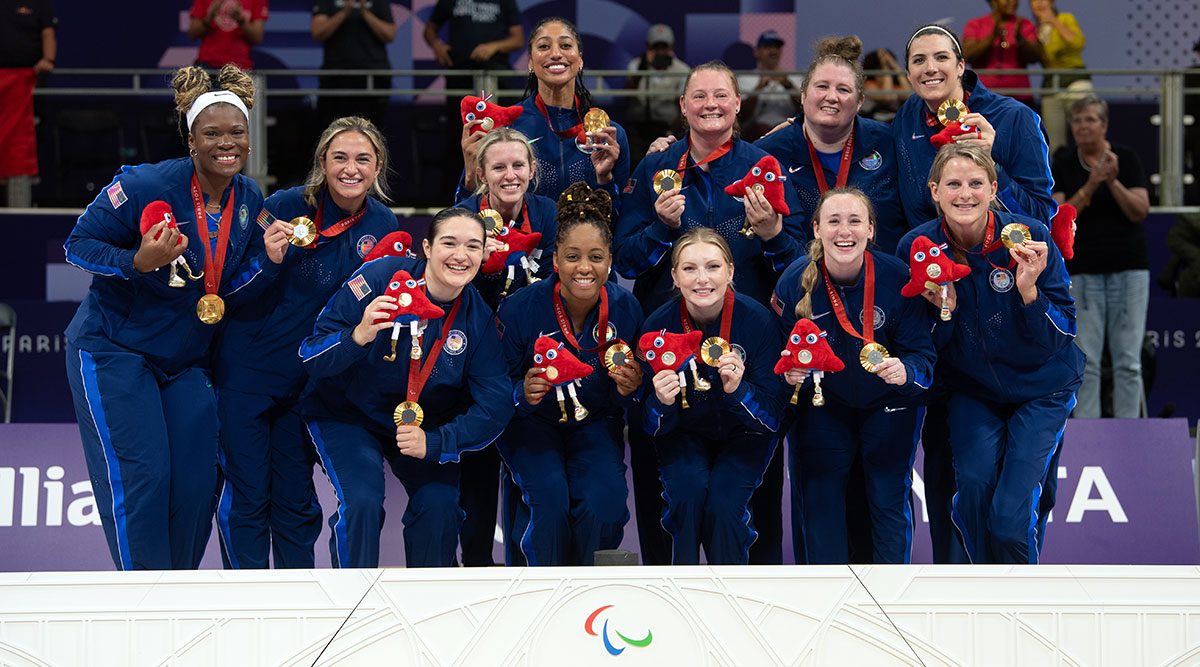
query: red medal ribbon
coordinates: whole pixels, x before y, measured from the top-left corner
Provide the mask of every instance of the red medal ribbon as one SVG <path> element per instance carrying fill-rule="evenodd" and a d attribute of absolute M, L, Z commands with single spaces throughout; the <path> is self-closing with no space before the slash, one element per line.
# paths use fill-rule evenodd
<path fill-rule="evenodd" d="M 995 239 L 994 211 L 989 210 L 987 223 L 981 251 L 975 252 L 958 245 L 950 234 L 943 215 L 941 222 L 942 231 L 948 241 L 955 249 L 967 254 L 983 255 L 986 261 L 995 269 L 1006 268 L 996 265 L 986 256 L 998 249 L 1004 247 L 1002 241 Z M 1007 268 L 1011 269 L 1016 267 L 1016 260 L 1010 256 Z"/>
<path fill-rule="evenodd" d="M 822 261 L 821 270 L 828 297 L 838 320 L 844 331 L 868 344 L 874 343 L 874 302 L 875 280 L 872 254 L 867 250 L 864 254 L 864 285 L 863 308 L 863 334 L 856 333 L 849 319 L 844 305 L 832 283 Z"/>
<path fill-rule="evenodd" d="M 535 96 L 535 106 L 545 119 L 552 132 L 562 139 L 570 138 L 575 139 L 583 125 L 582 120 L 572 127 L 565 130 L 555 130 L 549 118 L 547 107 L 538 92 Z M 579 110 L 579 99 L 577 95 L 574 98 L 574 107 L 577 117 L 580 117 Z"/>
<path fill-rule="evenodd" d="M 327 238 L 334 238 L 351 227 L 363 218 L 368 208 L 365 201 L 362 209 L 350 216 L 343 219 L 332 225 L 327 229 L 322 229 L 324 198 L 323 198 L 315 213 L 314 223 L 320 236 Z M 317 247 L 317 243 L 311 243 L 304 248 L 313 249 Z"/>
<path fill-rule="evenodd" d="M 837 178 L 835 184 L 835 188 L 841 188 L 845 186 L 848 179 L 850 164 L 852 163 L 854 139 L 854 130 L 852 125 L 850 134 L 847 138 L 841 155 Z M 803 129 L 812 166 L 820 194 L 824 194 L 829 188 L 825 176 L 823 167 L 816 150 L 808 134 L 807 129 Z"/>
<path fill-rule="evenodd" d="M 694 166 L 698 167 L 716 160 L 730 152 L 733 146 L 733 139 L 730 138 L 706 157 L 696 163 Z M 683 175 L 688 167 L 687 163 L 690 152 L 690 138 L 689 140 L 689 146 L 682 155 L 678 163 L 676 171 Z"/>
<path fill-rule="evenodd" d="M 574 334 L 572 325 L 567 315 L 560 295 L 561 287 L 561 282 L 556 282 L 553 291 L 553 304 L 556 318 L 561 331 L 569 344 L 580 352 L 597 352 L 607 347 L 608 339 L 608 325 L 609 305 L 607 291 L 603 285 L 601 285 L 599 297 L 599 310 L 597 347 L 585 349 L 581 346 Z"/>
<path fill-rule="evenodd" d="M 224 265 L 231 230 L 232 214 L 235 204 L 235 197 L 232 188 L 220 218 L 215 255 L 210 249 L 207 216 L 201 188 L 195 172 L 193 172 L 190 189 L 197 220 L 196 221 L 202 242 L 204 262 L 204 276 L 205 290 L 207 294 L 217 294 L 219 284 Z"/>
<path fill-rule="evenodd" d="M 429 353 L 420 360 L 410 360 L 409 364 L 408 381 L 406 393 L 408 401 L 418 402 L 421 394 L 434 368 L 441 351 L 443 343 L 449 332 L 461 303 L 461 296 L 456 298 L 452 307 L 444 322 L 439 338 L 435 341 Z"/>
<path fill-rule="evenodd" d="M 735 291 L 730 285 L 726 291 L 721 313 L 720 337 L 727 342 L 731 343 L 730 337 L 731 331 L 733 304 L 735 299 Z M 687 309 L 685 300 L 680 298 L 680 316 L 683 328 L 683 333 L 689 333 L 696 328 Z"/>
<path fill-rule="evenodd" d="M 532 232 L 527 203 L 523 197 L 522 201 L 521 214 L 523 219 L 519 230 L 526 235 Z M 488 194 L 484 194 L 480 201 L 480 212 L 490 207 Z"/>

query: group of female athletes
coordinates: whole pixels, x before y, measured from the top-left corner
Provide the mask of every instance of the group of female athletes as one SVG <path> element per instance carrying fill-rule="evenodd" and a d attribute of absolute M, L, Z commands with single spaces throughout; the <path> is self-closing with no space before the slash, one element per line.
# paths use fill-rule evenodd
<path fill-rule="evenodd" d="M 418 250 L 400 230 L 386 202 L 387 147 L 377 128 L 359 117 L 337 119 L 320 136 L 307 182 L 266 198 L 243 174 L 253 84 L 231 65 L 213 82 L 203 70 L 185 67 L 174 79 L 177 107 L 187 126 L 190 157 L 123 169 L 81 216 L 66 245 L 67 259 L 96 277 L 68 330 L 67 366 L 91 478 L 112 557 L 120 569 L 192 568 L 199 565 L 215 511 L 225 564 L 234 567 L 312 567 L 322 516 L 311 479 L 317 462 L 337 495 L 329 515 L 331 560 L 338 567 L 376 567 L 384 521 L 384 464 L 403 483 L 409 499 L 402 521 L 408 566 L 452 566 L 489 562 L 497 482 L 503 477 L 506 562 L 580 566 L 621 543 L 628 519 L 625 444 L 628 436 L 643 562 L 718 564 L 781 562 L 782 442 L 787 435 L 795 556 L 798 563 L 909 562 L 912 536 L 911 469 L 924 430 L 926 492 L 937 561 L 1036 563 L 1054 496 L 1058 452 L 1083 369 L 1067 272 L 1046 228 L 1056 209 L 1040 120 L 1028 107 L 987 90 L 965 66 L 957 38 L 939 26 L 923 26 L 908 41 L 904 60 L 914 93 L 889 126 L 857 116 L 864 94 L 857 38 L 823 39 L 803 79 L 803 114 L 752 145 L 737 138 L 737 77 L 717 61 L 693 68 L 680 101 L 686 136 L 659 140 L 631 174 L 625 131 L 615 123 L 579 136 L 592 99 L 583 84 L 580 35 L 568 21 L 552 17 L 536 25 L 529 43 L 530 78 L 523 112 L 506 128 L 472 119 L 461 130 L 465 172 L 459 203 L 435 216 Z M 846 370 L 825 374 L 818 406 L 807 371 L 774 372 L 793 325 L 808 318 Z M 971 272 L 945 288 L 902 297 L 913 256 L 938 248 Z M 765 189 L 725 194 L 771 155 L 782 165 L 787 215 Z M 939 150 L 929 140 L 943 129 L 936 110 L 948 99 L 965 102 L 967 132 Z M 1029 227 L 1026 243 L 1005 247 L 999 231 L 1016 221 Z M 871 344 L 889 351 L 868 368 L 859 355 Z M 726 345 L 680 346 L 697 335 Z"/>

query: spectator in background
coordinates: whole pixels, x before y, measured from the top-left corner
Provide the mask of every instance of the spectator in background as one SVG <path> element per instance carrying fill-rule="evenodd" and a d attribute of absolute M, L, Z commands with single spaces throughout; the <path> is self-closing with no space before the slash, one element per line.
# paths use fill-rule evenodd
<path fill-rule="evenodd" d="M 38 169 L 33 102 L 33 91 L 38 75 L 54 70 L 57 46 L 54 27 L 57 21 L 50 0 L 5 0 L 0 3 L 0 48 L 0 106 L 5 110 L 0 116 L 0 181 L 9 181 L 9 202 L 19 205 L 29 205 L 24 200 L 17 203 L 12 179 L 37 175 Z M 28 191 L 27 185 L 21 190 Z"/>
<path fill-rule="evenodd" d="M 1073 14 L 1057 11 L 1054 0 L 1031 0 L 1030 7 L 1036 19 L 1038 40 L 1043 45 L 1044 55 L 1043 66 L 1047 69 L 1075 69 L 1082 70 L 1085 66 L 1081 55 L 1086 39 Z M 1051 154 L 1067 143 L 1067 105 L 1093 88 L 1089 76 L 1081 71 L 1077 73 L 1051 74 L 1043 76 L 1043 89 L 1047 89 L 1041 99 L 1043 124 L 1046 130 Z"/>
<path fill-rule="evenodd" d="M 638 58 L 631 60 L 627 68 L 631 72 L 659 71 L 677 74 L 632 76 L 627 79 L 626 88 L 640 90 L 643 94 L 631 98 L 625 124 L 633 151 L 632 160 L 639 161 L 644 155 L 646 146 L 654 139 L 670 132 L 678 124 L 679 118 L 678 96 L 682 93 L 689 66 L 677 57 L 673 51 L 674 41 L 673 29 L 664 24 L 655 24 L 648 29 L 646 41 L 646 51 Z"/>
<path fill-rule="evenodd" d="M 190 13 L 190 23 L 187 31 L 189 39 L 200 39 L 200 46 L 195 64 L 207 68 L 218 69 L 231 62 L 244 70 L 251 69 L 253 65 L 250 52 L 252 46 L 261 42 L 264 34 L 264 26 L 268 16 L 268 0 L 194 0 Z"/>
<path fill-rule="evenodd" d="M 1146 235 L 1141 224 L 1149 213 L 1149 200 L 1144 170 L 1134 150 L 1107 142 L 1108 106 L 1105 101 L 1090 95 L 1070 105 L 1070 126 L 1078 150 L 1060 150 L 1053 161 L 1056 200 L 1074 205 L 1079 210 L 1073 260 L 1066 263 L 1072 278 L 1071 292 L 1076 304 L 1078 329 L 1076 344 L 1086 355 L 1085 372 L 1074 417 L 1100 418 L 1100 362 L 1106 341 L 1113 363 L 1113 417 L 1135 418 L 1141 415 L 1143 392 L 1141 353 L 1148 304 L 1149 270 Z"/>
<path fill-rule="evenodd" d="M 1032 64 L 1041 63 L 1044 58 L 1043 48 L 1037 37 L 1037 31 L 1033 23 L 1027 19 L 1015 15 L 1019 0 L 989 0 L 991 14 L 970 19 L 964 27 L 962 49 L 964 56 L 974 69 L 1022 69 Z M 1029 76 L 1023 74 L 980 75 L 979 80 L 990 89 L 1003 88 L 1031 88 Z M 1033 97 L 1031 93 L 1009 94 L 1009 96 L 1033 107 Z"/>
<path fill-rule="evenodd" d="M 867 75 L 864 82 L 865 98 L 859 114 L 863 116 L 880 122 L 889 123 L 911 92 L 911 88 L 905 76 L 892 74 Z M 862 68 L 867 71 L 880 70 L 903 71 L 893 53 L 888 48 L 879 48 L 865 55 L 862 62 Z"/>
<path fill-rule="evenodd" d="M 322 69 L 344 69 L 389 70 L 391 65 L 385 48 L 395 38 L 397 30 L 391 11 L 391 3 L 387 0 L 316 0 L 312 9 L 311 35 L 324 46 Z M 318 100 L 318 122 L 322 128 L 340 116 L 365 116 L 378 127 L 383 128 L 383 116 L 387 106 L 387 96 L 364 96 L 342 97 L 334 95 L 321 95 Z M 320 89 L 368 89 L 368 76 L 350 75 L 320 76 Z M 391 75 L 370 75 L 370 82 L 375 90 L 388 90 L 391 86 Z"/>
<path fill-rule="evenodd" d="M 1187 298 L 1200 298 L 1200 214 L 1181 214 L 1168 233 L 1166 241 L 1171 257 L 1159 278 L 1159 285 L 1173 296 Z"/>
<path fill-rule="evenodd" d="M 423 30 L 423 38 L 433 51 L 439 67 L 448 69 L 510 71 L 509 53 L 524 47 L 524 32 L 519 11 L 514 0 L 438 0 Z M 448 197 L 452 196 L 461 167 L 458 133 L 446 132 L 445 154 L 449 156 L 444 167 L 440 190 Z M 448 95 L 445 110 L 448 126 L 456 126 L 460 115 L 459 106 L 461 95 Z M 445 85 L 447 89 L 474 89 L 475 83 L 469 75 L 446 76 Z M 515 85 L 512 78 L 501 78 L 498 82 L 499 87 L 512 89 Z M 443 26 L 448 26 L 448 43 L 440 38 L 439 34 Z M 489 544 L 492 538 L 490 534 L 486 537 Z M 495 448 L 488 448 L 489 456 Z"/>
<path fill-rule="evenodd" d="M 781 51 L 785 42 L 776 30 L 771 29 L 762 33 L 758 39 L 755 54 L 757 65 L 755 73 L 738 77 L 738 87 L 743 93 L 742 109 L 739 117 L 742 122 L 742 138 L 750 142 L 760 137 L 780 123 L 796 115 L 802 108 L 801 94 L 802 82 L 797 78 L 780 72 Z M 775 95 L 761 96 L 762 92 Z M 787 96 L 779 95 L 786 92 Z"/>

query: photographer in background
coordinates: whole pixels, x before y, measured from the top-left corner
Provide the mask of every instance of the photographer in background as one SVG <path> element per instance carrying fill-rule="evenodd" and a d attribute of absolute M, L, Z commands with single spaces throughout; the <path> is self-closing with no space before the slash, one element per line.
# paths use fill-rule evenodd
<path fill-rule="evenodd" d="M 648 29 L 646 41 L 646 50 L 642 56 L 631 61 L 626 69 L 631 72 L 658 71 L 679 74 L 629 76 L 626 82 L 626 90 L 642 90 L 642 94 L 630 98 L 625 125 L 633 152 L 631 158 L 635 163 L 645 155 L 645 148 L 654 139 L 675 130 L 679 120 L 678 96 L 682 93 L 689 66 L 678 58 L 673 52 L 674 40 L 673 30 L 665 24 L 655 24 Z"/>

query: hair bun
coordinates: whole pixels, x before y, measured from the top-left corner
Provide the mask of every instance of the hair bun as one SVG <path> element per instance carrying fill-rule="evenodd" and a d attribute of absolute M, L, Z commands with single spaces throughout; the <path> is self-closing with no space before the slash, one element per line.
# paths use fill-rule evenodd
<path fill-rule="evenodd" d="M 845 36 L 831 36 L 820 39 L 814 46 L 815 55 L 817 59 L 830 55 L 840 57 L 851 62 L 856 62 L 862 53 L 862 41 L 857 35 L 847 35 Z"/>
<path fill-rule="evenodd" d="M 557 220 L 561 223 L 574 219 L 596 218 L 607 222 L 611 219 L 612 209 L 612 198 L 607 191 L 599 189 L 592 189 L 583 180 L 569 185 L 560 196 L 557 202 Z"/>

